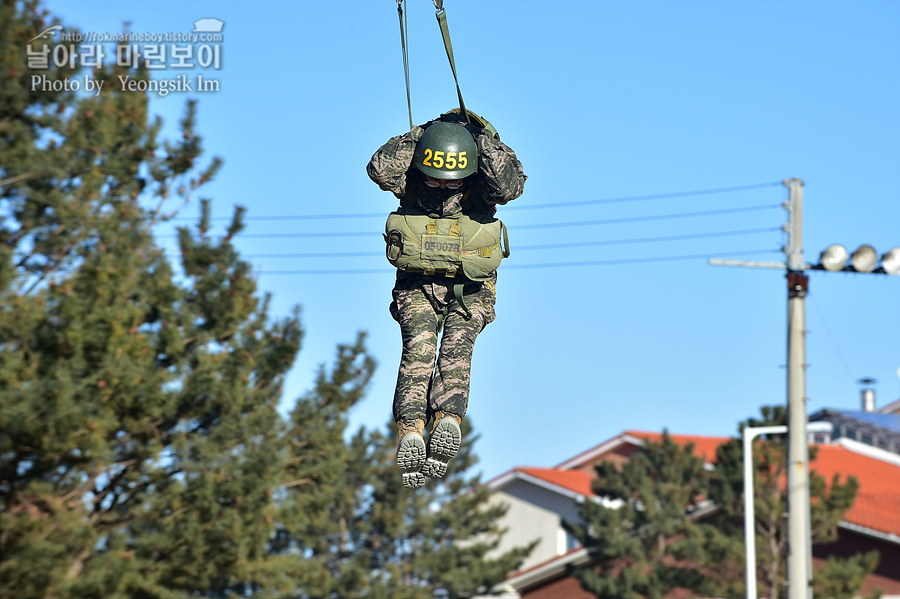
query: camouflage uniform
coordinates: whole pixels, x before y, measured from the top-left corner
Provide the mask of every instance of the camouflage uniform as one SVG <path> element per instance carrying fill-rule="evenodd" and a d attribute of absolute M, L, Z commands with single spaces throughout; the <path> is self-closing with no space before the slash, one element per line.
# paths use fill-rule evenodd
<path fill-rule="evenodd" d="M 464 418 L 467 409 L 472 351 L 477 335 L 496 317 L 494 312 L 496 272 L 488 282 L 472 282 L 459 275 L 452 280 L 440 275 L 427 275 L 398 271 L 390 311 L 401 327 L 403 348 L 393 406 L 394 419 L 400 425 L 418 420 L 425 422 L 438 411 Z M 368 176 L 384 190 L 403 200 L 409 183 L 416 177 L 414 199 L 418 208 L 436 217 L 452 216 L 462 211 L 466 192 L 484 199 L 481 210 L 493 215 L 498 204 L 505 204 L 521 195 L 526 177 L 514 152 L 503 143 L 486 135 L 475 135 L 478 152 L 478 174 L 458 191 L 430 188 L 423 184 L 421 172 L 411 166 L 417 142 L 425 130 L 415 126 L 410 132 L 392 138 L 374 154 L 367 167 Z M 453 285 L 465 282 L 463 299 L 472 316 L 468 319 L 454 296 Z M 443 326 L 443 331 L 436 363 L 437 339 Z"/>

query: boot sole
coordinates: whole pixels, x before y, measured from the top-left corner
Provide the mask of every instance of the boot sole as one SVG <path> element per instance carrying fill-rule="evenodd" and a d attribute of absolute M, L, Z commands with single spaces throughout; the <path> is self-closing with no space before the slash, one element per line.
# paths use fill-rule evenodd
<path fill-rule="evenodd" d="M 426 462 L 427 453 L 425 443 L 422 437 L 414 432 L 403 436 L 398 447 L 396 461 L 401 472 L 403 487 L 415 489 L 424 486 L 427 480 L 421 471 Z"/>
<path fill-rule="evenodd" d="M 459 451 L 461 443 L 461 434 L 460 427 L 453 418 L 446 417 L 439 421 L 431 434 L 429 441 L 428 454 L 422 472 L 428 477 L 437 479 L 445 476 L 450 461 Z"/>

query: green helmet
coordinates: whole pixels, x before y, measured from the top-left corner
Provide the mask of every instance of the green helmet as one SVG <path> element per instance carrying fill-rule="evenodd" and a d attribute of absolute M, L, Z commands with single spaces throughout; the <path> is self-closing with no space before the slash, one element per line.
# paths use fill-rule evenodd
<path fill-rule="evenodd" d="M 473 174 L 477 171 L 478 158 L 476 145 L 472 134 L 462 125 L 455 123 L 437 122 L 428 127 L 417 144 L 412 164 L 424 174 L 439 179 L 458 180 Z"/>

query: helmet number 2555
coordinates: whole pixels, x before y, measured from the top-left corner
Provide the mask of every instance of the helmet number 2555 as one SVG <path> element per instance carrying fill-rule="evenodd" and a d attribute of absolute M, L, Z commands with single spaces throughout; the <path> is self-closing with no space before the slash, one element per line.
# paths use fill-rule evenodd
<path fill-rule="evenodd" d="M 432 166 L 435 168 L 445 168 L 449 170 L 461 169 L 465 169 L 467 165 L 466 151 L 460 152 L 450 152 L 446 153 L 442 151 L 432 151 L 429 147 L 424 150 L 425 157 L 422 163 L 425 166 Z"/>

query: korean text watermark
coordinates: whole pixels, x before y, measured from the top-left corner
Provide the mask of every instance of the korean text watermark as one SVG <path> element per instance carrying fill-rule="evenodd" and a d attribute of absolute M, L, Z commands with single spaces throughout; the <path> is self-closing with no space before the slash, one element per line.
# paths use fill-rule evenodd
<path fill-rule="evenodd" d="M 142 68 L 152 71 L 200 68 L 218 70 L 222 67 L 223 20 L 205 18 L 194 22 L 194 28 L 191 32 L 132 33 L 65 32 L 60 24 L 49 27 L 29 41 L 26 48 L 28 68 L 35 71 L 48 70 L 53 66 L 58 67 L 98 69 L 114 56 L 116 65 L 135 69 Z M 163 96 L 176 91 L 218 91 L 222 88 L 219 80 L 199 75 L 191 77 L 187 74 L 179 74 L 171 78 L 136 79 L 131 76 L 118 76 L 120 91 L 153 92 Z M 105 82 L 93 79 L 88 75 L 51 79 L 45 74 L 36 74 L 31 77 L 31 90 L 52 91 L 79 91 L 101 93 Z M 58 34 L 61 42 L 53 44 L 38 41 L 53 39 Z M 114 51 L 103 44 L 115 43 Z"/>

